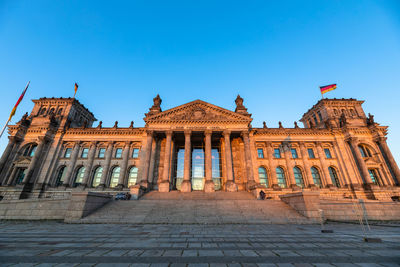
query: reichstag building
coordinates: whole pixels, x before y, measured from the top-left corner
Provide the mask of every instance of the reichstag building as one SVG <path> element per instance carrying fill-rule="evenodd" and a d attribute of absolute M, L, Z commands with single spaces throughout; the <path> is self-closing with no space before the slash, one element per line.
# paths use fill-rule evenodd
<path fill-rule="evenodd" d="M 319 190 L 321 197 L 389 200 L 394 196 L 400 196 L 400 171 L 386 142 L 388 127 L 378 124 L 370 113 L 367 117 L 362 107 L 363 102 L 355 99 L 321 99 L 302 116 L 303 128 L 296 123 L 290 128 L 283 127 L 280 122 L 278 128 L 269 128 L 265 123 L 260 127 L 253 127 L 251 116 L 239 95 L 235 101 L 237 108 L 233 111 L 199 100 L 194 101 L 163 111 L 161 107 L 162 99 L 158 95 L 153 100 L 153 104 L 145 115 L 145 127 L 134 127 L 133 121 L 129 127 L 119 127 L 117 121 L 113 127 L 103 127 L 101 120 L 98 124 L 94 115 L 75 98 L 41 98 L 33 101 L 34 107 L 30 114 L 25 114 L 17 124 L 9 126 L 9 142 L 0 160 L 0 196 L 6 199 L 45 198 L 62 198 L 74 191 L 100 191 L 114 194 L 125 191 L 141 194 L 154 190 L 165 192 L 176 190 L 184 192 L 198 191 L 211 192 L 221 190 L 230 192 L 239 191 L 250 191 L 256 196 L 262 191 L 270 198 L 275 199 L 282 193 L 296 191 Z"/>

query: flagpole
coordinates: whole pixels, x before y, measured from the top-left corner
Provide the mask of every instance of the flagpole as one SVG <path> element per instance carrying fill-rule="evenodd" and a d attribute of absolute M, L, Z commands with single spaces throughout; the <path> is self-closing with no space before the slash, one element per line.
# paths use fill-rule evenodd
<path fill-rule="evenodd" d="M 10 121 L 10 119 L 8 119 L 2 130 L 0 134 L 0 139 L 3 134 L 5 130 L 8 125 L 8 124 Z"/>

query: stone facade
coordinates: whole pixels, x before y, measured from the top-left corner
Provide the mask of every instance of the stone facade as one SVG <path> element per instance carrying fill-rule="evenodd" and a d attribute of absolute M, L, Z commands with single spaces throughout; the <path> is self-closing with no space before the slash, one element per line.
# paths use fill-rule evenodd
<path fill-rule="evenodd" d="M 239 95 L 236 99 L 236 110 L 232 111 L 198 100 L 165 111 L 161 109 L 161 98 L 157 95 L 153 105 L 145 115 L 145 127 L 134 127 L 133 122 L 128 128 L 119 127 L 117 121 L 113 127 L 103 127 L 101 122 L 96 126 L 92 126 L 96 120 L 93 114 L 76 99 L 66 98 L 44 98 L 33 100 L 35 104 L 31 114 L 25 114 L 19 122 L 9 127 L 9 142 L 0 160 L 0 196 L 6 199 L 47 198 L 66 199 L 75 191 L 99 191 L 112 194 L 129 190 L 138 196 L 152 190 L 163 192 L 178 190 L 185 192 L 196 190 L 211 192 L 218 190 L 231 191 L 251 191 L 257 196 L 262 190 L 268 198 L 278 199 L 279 195 L 300 191 L 318 191 L 321 197 L 335 199 L 360 198 L 364 199 L 391 200 L 400 197 L 400 171 L 386 143 L 387 127 L 376 123 L 372 115 L 366 116 L 361 106 L 363 102 L 353 99 L 322 99 L 302 116 L 301 121 L 305 128 L 300 128 L 296 122 L 293 128 L 284 128 L 280 122 L 278 128 L 268 128 L 265 123 L 260 129 L 251 126 L 252 118 Z"/>

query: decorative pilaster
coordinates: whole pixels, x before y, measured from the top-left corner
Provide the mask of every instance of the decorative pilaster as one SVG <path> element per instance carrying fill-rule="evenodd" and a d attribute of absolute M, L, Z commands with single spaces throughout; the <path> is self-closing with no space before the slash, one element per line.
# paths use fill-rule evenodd
<path fill-rule="evenodd" d="M 282 190 L 280 186 L 278 184 L 276 173 L 276 165 L 273 158 L 273 148 L 271 142 L 268 142 L 266 143 L 267 147 L 267 156 L 269 164 L 271 177 L 271 186 L 274 190 L 278 190 L 278 191 Z"/>
<path fill-rule="evenodd" d="M 9 136 L 9 142 L 1 158 L 0 163 L 0 184 L 7 185 L 8 183 L 6 174 L 9 172 L 11 166 L 7 166 L 12 164 L 6 164 L 7 162 L 11 163 L 18 149 L 20 140 L 18 139 L 14 136 Z"/>
<path fill-rule="evenodd" d="M 130 143 L 129 141 L 125 143 L 125 145 L 122 157 L 122 162 L 120 175 L 117 188 L 120 190 L 125 187 L 124 181 L 126 180 L 127 171 L 127 167 L 129 158 L 130 147 L 131 141 Z"/>
<path fill-rule="evenodd" d="M 16 138 L 13 136 L 9 136 L 9 141 L 5 150 L 4 151 L 2 156 L 0 160 L 0 173 L 1 173 L 6 162 L 12 150 L 13 149 L 16 142 Z M 0 183 L 1 185 L 1 181 Z"/>
<path fill-rule="evenodd" d="M 400 171 L 398 166 L 387 144 L 387 138 L 385 137 L 380 137 L 376 139 L 376 140 L 382 149 L 387 159 L 389 164 L 388 164 L 390 168 L 394 174 L 395 177 L 393 177 L 394 179 L 395 184 L 400 185 Z"/>
<path fill-rule="evenodd" d="M 204 191 L 207 192 L 213 192 L 215 191 L 215 187 L 214 183 L 212 179 L 212 132 L 211 130 L 207 130 L 204 132 L 205 138 L 205 181 L 206 179 L 205 184 Z"/>
<path fill-rule="evenodd" d="M 38 145 L 33 157 L 32 158 L 28 167 L 27 172 L 22 182 L 23 185 L 31 183 L 30 182 L 34 172 L 37 167 L 37 163 L 42 153 L 43 148 L 46 143 L 47 143 L 47 139 L 44 137 L 39 137 L 38 140 Z"/>
<path fill-rule="evenodd" d="M 93 142 L 90 144 L 90 148 L 88 158 L 84 167 L 85 167 L 85 171 L 83 180 L 81 185 L 78 186 L 84 188 L 86 188 L 90 177 L 90 175 L 93 164 L 95 156 L 97 142 Z"/>
<path fill-rule="evenodd" d="M 230 138 L 231 131 L 226 130 L 223 132 L 224 138 L 225 148 L 226 168 L 227 181 L 226 184 L 226 191 L 234 192 L 238 190 L 238 186 L 234 183 L 233 178 L 233 173 L 232 156 Z"/>
<path fill-rule="evenodd" d="M 290 187 L 294 190 L 299 190 L 300 188 L 296 183 L 293 170 L 294 166 L 293 162 L 291 160 L 291 155 L 290 148 L 288 143 L 283 143 L 283 149 L 286 163 L 289 181 L 290 183 Z"/>
<path fill-rule="evenodd" d="M 332 180 L 331 180 L 327 164 L 326 165 L 325 155 L 322 149 L 322 143 L 320 142 L 316 142 L 316 145 L 318 157 L 319 158 L 322 170 L 322 173 L 324 177 L 325 183 L 325 187 L 333 187 Z"/>
<path fill-rule="evenodd" d="M 170 183 L 169 179 L 171 160 L 171 147 L 172 135 L 172 131 L 166 131 L 166 140 L 165 151 L 164 162 L 163 177 L 162 181 L 159 185 L 159 192 L 169 192 L 170 190 Z"/>
<path fill-rule="evenodd" d="M 147 134 L 146 143 L 145 152 L 144 154 L 142 168 L 143 168 L 141 173 L 142 173 L 140 182 L 140 186 L 144 188 L 148 188 L 148 178 L 150 162 L 152 148 L 153 134 L 154 134 L 153 131 L 149 130 L 148 129 Z"/>
<path fill-rule="evenodd" d="M 112 156 L 114 142 L 109 142 L 106 151 L 105 160 L 105 164 L 103 170 L 100 183 L 98 187 L 101 188 L 105 188 L 106 186 L 106 181 L 110 167 L 111 160 Z"/>
<path fill-rule="evenodd" d="M 251 153 L 251 149 L 249 135 L 248 131 L 243 131 L 241 134 L 244 144 L 245 163 L 247 176 L 247 189 L 254 189 L 257 185 L 257 184 L 254 179 L 253 166 L 252 158 Z"/>
<path fill-rule="evenodd" d="M 155 159 L 156 153 L 157 142 L 156 137 L 155 139 L 153 135 L 152 147 L 151 150 L 150 164 L 149 168 L 148 181 L 150 187 L 153 187 L 154 183 L 153 179 L 154 173 L 154 169 L 155 163 L 156 157 Z"/>
<path fill-rule="evenodd" d="M 308 186 L 308 187 L 313 188 L 317 187 L 315 186 L 311 171 L 311 167 L 309 163 L 307 150 L 306 149 L 304 143 L 300 142 L 300 147 L 301 155 L 303 160 L 303 164 L 305 169 L 305 175 L 307 180 Z"/>
<path fill-rule="evenodd" d="M 184 132 L 185 137 L 184 164 L 184 175 L 183 180 L 181 186 L 181 192 L 191 192 L 191 182 L 190 178 L 191 160 L 191 130 L 190 132 L 189 130 Z"/>
<path fill-rule="evenodd" d="M 364 183 L 367 185 L 373 185 L 373 183 L 368 171 L 368 169 L 363 158 L 362 157 L 361 153 L 358 147 L 358 139 L 355 137 L 350 137 L 348 140 L 351 146 L 356 158 L 356 160 L 360 169 L 361 175 L 363 178 Z"/>

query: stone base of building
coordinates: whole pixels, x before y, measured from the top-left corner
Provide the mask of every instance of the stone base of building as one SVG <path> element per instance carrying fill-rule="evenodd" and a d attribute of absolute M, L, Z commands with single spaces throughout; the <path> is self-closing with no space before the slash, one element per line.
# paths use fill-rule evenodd
<path fill-rule="evenodd" d="M 170 183 L 167 181 L 163 181 L 165 182 L 161 182 L 158 187 L 158 191 L 161 192 L 169 192 L 170 190 Z"/>
<path fill-rule="evenodd" d="M 191 186 L 192 186 L 190 181 L 188 180 L 184 180 L 181 185 L 181 190 L 179 191 L 184 192 L 191 192 L 192 190 L 191 191 Z"/>
<path fill-rule="evenodd" d="M 206 181 L 204 187 L 204 191 L 208 193 L 215 192 L 215 185 L 213 181 L 212 180 L 210 181 Z"/>
<path fill-rule="evenodd" d="M 228 181 L 225 186 L 226 190 L 226 191 L 231 192 L 237 192 L 238 190 L 238 186 L 232 181 Z"/>

